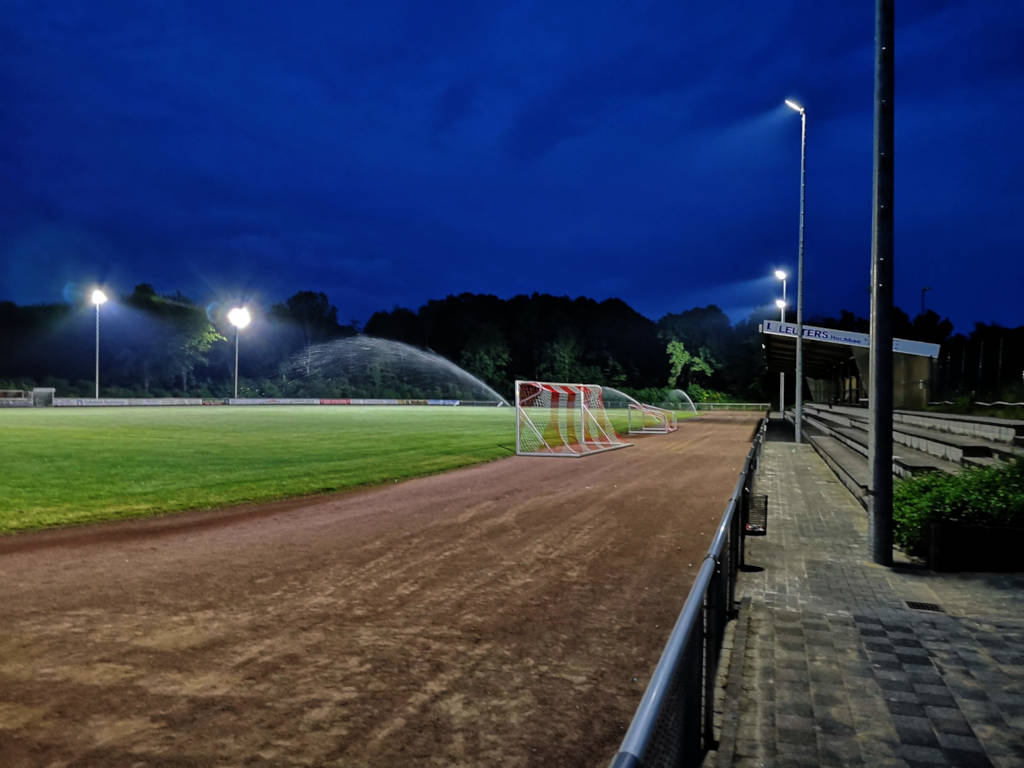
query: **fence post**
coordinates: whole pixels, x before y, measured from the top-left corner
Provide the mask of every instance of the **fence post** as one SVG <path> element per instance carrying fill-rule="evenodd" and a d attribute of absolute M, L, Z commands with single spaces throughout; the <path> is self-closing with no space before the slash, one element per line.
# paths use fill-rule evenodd
<path fill-rule="evenodd" d="M 714 729 L 714 692 L 719 653 L 722 640 L 723 618 L 723 575 L 720 561 L 716 560 L 714 573 L 706 595 L 706 614 L 703 648 L 703 671 L 704 681 L 702 722 L 703 726 L 702 752 L 706 752 L 715 748 Z"/>
<path fill-rule="evenodd" d="M 702 758 L 701 744 L 702 740 L 702 709 L 701 705 L 703 697 L 702 682 L 703 655 L 707 626 L 705 611 L 697 611 L 696 630 L 690 638 L 690 646 L 686 655 L 686 678 L 684 685 L 688 700 L 685 708 L 683 732 L 684 736 L 682 753 L 683 757 L 682 765 L 699 765 Z"/>
<path fill-rule="evenodd" d="M 734 518 L 730 530 L 730 540 L 728 549 L 729 555 L 729 565 L 727 573 L 728 581 L 728 607 L 727 616 L 730 620 L 739 616 L 735 597 L 741 553 L 742 525 L 738 514 L 734 512 Z"/>

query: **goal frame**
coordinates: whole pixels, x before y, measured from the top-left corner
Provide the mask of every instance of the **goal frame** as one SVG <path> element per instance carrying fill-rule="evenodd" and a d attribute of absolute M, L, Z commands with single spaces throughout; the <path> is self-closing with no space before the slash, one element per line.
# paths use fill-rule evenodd
<path fill-rule="evenodd" d="M 641 403 L 629 403 L 628 408 L 627 421 L 629 434 L 665 434 L 676 431 L 678 427 L 678 419 L 674 411 Z M 634 426 L 634 412 L 639 420 L 639 426 Z M 646 422 L 649 417 L 656 422 L 649 426 Z"/>
<path fill-rule="evenodd" d="M 608 419 L 604 411 L 601 385 L 523 380 L 515 380 L 516 441 L 516 455 L 531 456 L 577 458 L 626 447 L 633 445 L 621 440 Z M 558 397 L 560 402 L 563 398 L 573 400 L 572 408 L 559 408 L 556 417 L 555 431 L 560 441 L 550 441 L 545 436 L 546 430 L 540 429 L 527 411 L 531 406 L 522 402 L 522 385 L 531 385 Z M 524 430 L 534 438 L 544 450 L 525 450 L 522 441 Z M 561 428 L 561 420 L 564 413 L 568 432 L 570 427 L 577 437 L 572 442 Z M 600 418 L 586 401 L 591 396 L 596 396 L 600 409 Z M 568 419 L 574 420 L 570 425 Z"/>

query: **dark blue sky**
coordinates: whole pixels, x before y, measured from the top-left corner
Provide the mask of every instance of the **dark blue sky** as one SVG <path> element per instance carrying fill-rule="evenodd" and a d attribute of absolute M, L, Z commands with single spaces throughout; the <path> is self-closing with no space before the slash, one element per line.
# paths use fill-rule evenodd
<path fill-rule="evenodd" d="M 0 298 L 25 303 L 60 300 L 98 279 L 123 294 L 142 280 L 206 303 L 241 295 L 264 305 L 303 289 L 324 290 L 346 320 L 463 291 L 510 295 L 532 291 L 622 299 L 650 317 L 715 302 L 737 319 L 775 298 L 774 266 L 796 267 L 800 121 L 781 101 L 796 98 L 809 109 L 805 297 L 807 313 L 868 312 L 873 81 L 873 3 L 767 2 L 728 3 L 461 2 L 181 3 L 13 1 L 0 16 Z M 1024 324 L 1024 153 L 1020 147 L 1024 114 L 1024 5 L 1016 0 L 942 2 L 897 2 L 896 299 L 912 315 L 920 308 L 921 287 L 931 286 L 927 303 L 967 332 L 973 321 Z"/>

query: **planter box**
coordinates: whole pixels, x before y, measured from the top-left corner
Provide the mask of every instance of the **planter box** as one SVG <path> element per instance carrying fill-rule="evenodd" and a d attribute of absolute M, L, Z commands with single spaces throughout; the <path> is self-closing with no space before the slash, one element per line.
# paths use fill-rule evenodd
<path fill-rule="evenodd" d="M 1011 572 L 1024 571 L 1024 528 L 989 527 L 971 526 L 955 523 L 942 522 L 931 524 L 928 567 L 936 571 L 968 571 Z"/>

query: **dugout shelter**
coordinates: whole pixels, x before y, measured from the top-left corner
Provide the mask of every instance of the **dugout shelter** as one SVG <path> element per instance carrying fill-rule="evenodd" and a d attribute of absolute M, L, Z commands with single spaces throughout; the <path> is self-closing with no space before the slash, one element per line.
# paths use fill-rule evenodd
<path fill-rule="evenodd" d="M 810 402 L 860 404 L 866 401 L 869 376 L 870 334 L 820 327 L 803 324 L 803 365 L 805 392 L 810 394 Z M 922 409 L 930 399 L 931 382 L 940 347 L 936 344 L 893 338 L 894 360 L 893 407 L 899 409 Z M 760 326 L 769 373 L 785 373 L 787 377 L 795 375 L 797 324 L 765 319 Z"/>

